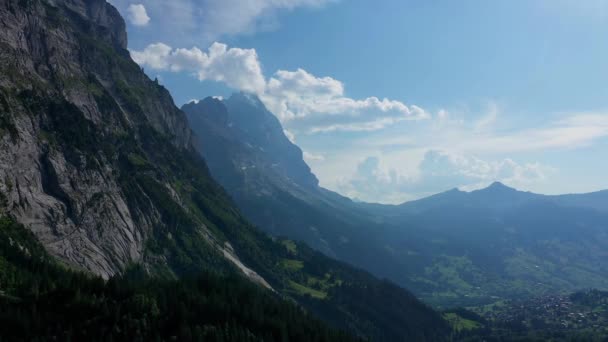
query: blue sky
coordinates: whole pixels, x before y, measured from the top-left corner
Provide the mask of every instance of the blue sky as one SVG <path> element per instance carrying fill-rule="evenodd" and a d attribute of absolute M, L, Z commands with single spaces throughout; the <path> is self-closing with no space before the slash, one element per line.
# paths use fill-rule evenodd
<path fill-rule="evenodd" d="M 337 0 L 137 0 L 111 0 L 127 18 L 132 56 L 153 77 L 157 77 L 172 93 L 178 105 L 211 95 L 227 96 L 236 89 L 257 93 L 282 122 L 288 134 L 305 152 L 306 158 L 324 186 L 352 197 L 368 201 L 398 203 L 456 187 L 473 190 L 498 180 L 521 189 L 544 193 L 585 192 L 608 188 L 608 162 L 606 156 L 608 141 L 608 4 L 605 0 L 389 1 Z"/>

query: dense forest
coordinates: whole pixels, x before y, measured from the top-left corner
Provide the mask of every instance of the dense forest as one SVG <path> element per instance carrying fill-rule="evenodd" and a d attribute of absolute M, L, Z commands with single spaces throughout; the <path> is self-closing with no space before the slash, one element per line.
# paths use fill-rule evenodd
<path fill-rule="evenodd" d="M 46 340 L 69 341 L 117 341 L 122 340 L 141 341 L 352 341 L 357 340 L 342 332 L 330 329 L 295 304 L 281 299 L 238 275 L 221 275 L 209 273 L 181 280 L 150 278 L 142 268 L 135 266 L 124 274 L 106 281 L 98 277 L 66 268 L 50 258 L 31 233 L 9 218 L 0 218 L 0 325 L 2 329 L 0 341 L 41 341 Z"/>

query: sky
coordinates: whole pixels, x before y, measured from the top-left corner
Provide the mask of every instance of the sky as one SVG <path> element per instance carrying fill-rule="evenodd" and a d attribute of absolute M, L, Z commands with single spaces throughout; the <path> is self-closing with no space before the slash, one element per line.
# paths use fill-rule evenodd
<path fill-rule="evenodd" d="M 461 1 L 439 0 L 171 0 L 110 0 L 126 18 L 131 56 L 152 78 L 156 78 L 171 91 L 177 105 L 209 96 L 229 96 L 234 90 L 255 93 L 283 124 L 286 135 L 304 151 L 305 158 L 323 186 L 359 200 L 384 203 L 400 203 L 454 188 L 473 190 L 498 181 L 519 189 L 547 194 L 578 193 L 608 189 L 608 29 L 608 0 L 465 0 Z"/>

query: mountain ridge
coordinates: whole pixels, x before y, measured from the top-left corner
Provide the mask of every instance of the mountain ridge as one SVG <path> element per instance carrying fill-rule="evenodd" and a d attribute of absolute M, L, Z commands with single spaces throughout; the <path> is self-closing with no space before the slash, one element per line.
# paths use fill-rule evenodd
<path fill-rule="evenodd" d="M 601 245 L 605 239 L 602 226 L 606 206 L 600 201 L 604 192 L 593 195 L 600 199 L 588 200 L 586 195 L 547 196 L 517 190 L 497 181 L 483 189 L 467 192 L 454 189 L 425 198 L 397 205 L 385 205 L 355 202 L 317 186 L 311 190 L 293 186 L 261 168 L 242 170 L 234 167 L 233 161 L 248 159 L 246 142 L 224 129 L 224 136 L 230 136 L 232 146 L 242 153 L 214 155 L 213 146 L 221 145 L 211 137 L 200 149 L 205 159 L 209 161 L 211 173 L 219 179 L 229 174 L 237 175 L 220 181 L 247 217 L 271 234 L 304 241 L 326 254 L 366 269 L 378 276 L 388 278 L 409 289 L 428 302 L 441 307 L 485 304 L 502 298 L 529 297 L 556 291 L 571 291 L 586 287 L 606 288 L 608 272 L 601 264 Z M 249 109 L 250 120 L 263 120 L 259 113 L 260 102 Z M 193 123 L 193 130 L 200 136 L 205 136 L 210 128 Z M 193 114 L 189 108 L 184 109 L 192 123 Z M 204 116 L 206 110 L 201 103 L 198 114 Z M 542 272 L 536 267 L 544 263 L 548 266 Z M 276 134 L 282 134 L 282 128 L 274 127 Z M 556 272 L 561 266 L 566 272 Z M 574 246 L 568 241 L 579 241 Z M 562 251 L 562 260 L 556 250 Z"/>

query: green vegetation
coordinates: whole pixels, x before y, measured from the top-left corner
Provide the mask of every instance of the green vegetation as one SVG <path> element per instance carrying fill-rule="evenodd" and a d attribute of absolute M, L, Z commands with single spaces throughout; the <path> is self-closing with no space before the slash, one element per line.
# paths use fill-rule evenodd
<path fill-rule="evenodd" d="M 280 243 L 284 245 L 287 250 L 293 254 L 296 254 L 297 252 L 297 247 L 295 243 L 293 241 L 289 240 L 284 240 Z"/>
<path fill-rule="evenodd" d="M 478 322 L 464 318 L 460 316 L 456 313 L 451 312 L 444 314 L 444 317 L 449 323 L 455 331 L 459 333 L 463 331 L 469 331 L 479 329 L 482 325 Z"/>
<path fill-rule="evenodd" d="M 295 305 L 280 299 L 239 276 L 224 276 L 208 273 L 178 281 L 149 278 L 140 268 L 133 268 L 122 276 L 107 281 L 68 269 L 55 263 L 35 240 L 33 235 L 10 219 L 5 217 L 0 219 L 0 334 L 1 341 L 45 340 L 49 339 L 63 341 L 75 340 L 102 341 L 120 340 L 147 341 L 349 341 L 356 340 L 344 333 L 328 328 Z"/>
<path fill-rule="evenodd" d="M 327 297 L 327 293 L 317 290 L 311 288 L 297 283 L 293 281 L 289 281 L 290 286 L 297 295 L 302 296 L 308 295 L 309 296 L 316 299 L 324 299 Z"/>
<path fill-rule="evenodd" d="M 140 168 L 144 168 L 148 166 L 148 161 L 143 157 L 135 153 L 130 153 L 127 158 L 128 158 L 129 162 L 135 167 Z"/>
<path fill-rule="evenodd" d="M 299 260 L 289 259 L 283 259 L 281 262 L 281 266 L 286 269 L 292 271 L 296 271 L 301 270 L 304 266 L 303 262 Z"/>
<path fill-rule="evenodd" d="M 467 309 L 457 309 L 444 312 L 444 317 L 454 326 L 453 339 L 465 341 L 477 341 L 481 340 L 494 341 L 604 341 L 608 338 L 608 292 L 593 290 L 574 293 L 570 295 L 556 295 L 544 296 L 523 300 L 501 301 L 494 305 L 489 305 Z"/>

